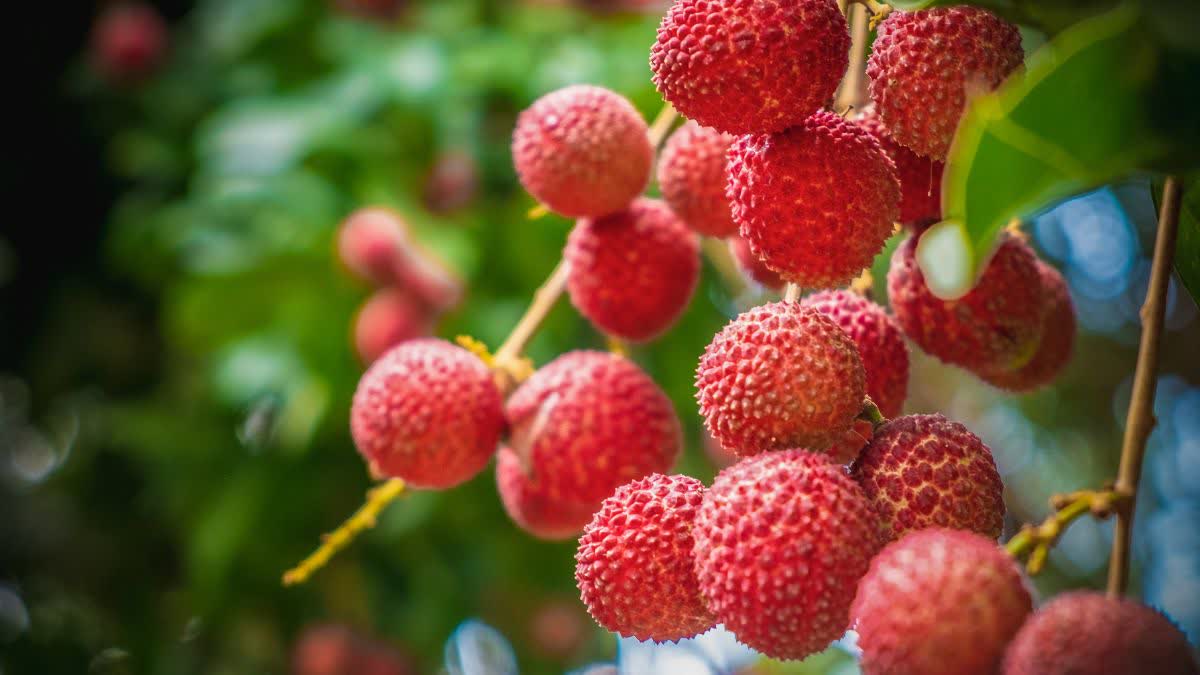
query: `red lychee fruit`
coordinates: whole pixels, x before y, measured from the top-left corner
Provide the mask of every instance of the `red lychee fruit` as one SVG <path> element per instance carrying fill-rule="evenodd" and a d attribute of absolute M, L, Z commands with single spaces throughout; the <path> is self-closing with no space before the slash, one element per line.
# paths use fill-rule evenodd
<path fill-rule="evenodd" d="M 441 153 L 432 164 L 422 186 L 422 202 L 430 212 L 441 215 L 455 212 L 469 205 L 477 196 L 480 184 L 478 165 L 472 154 L 459 148 Z"/>
<path fill-rule="evenodd" d="M 903 331 L 924 351 L 947 363 L 965 368 L 978 374 L 1010 370 L 1022 366 L 1032 357 L 1042 333 L 1043 321 L 1048 303 L 1039 280 L 1036 254 L 1021 238 L 1003 234 L 976 287 L 958 300 L 943 300 L 933 295 L 927 287 L 915 255 L 918 236 L 910 236 L 893 254 L 888 279 L 888 291 L 894 314 Z"/>
<path fill-rule="evenodd" d="M 923 414 L 899 417 L 882 425 L 852 467 L 851 473 L 880 517 L 882 537 L 887 541 L 897 540 L 911 531 L 931 527 L 939 527 L 971 531 L 995 540 L 1002 534 L 1004 512 L 1003 485 L 990 449 L 966 427 L 939 414 Z"/>
<path fill-rule="evenodd" d="M 815 309 L 787 301 L 761 305 L 738 316 L 715 336 L 700 359 L 696 377 L 697 399 L 709 432 L 726 448 L 743 457 L 767 450 L 801 447 L 817 450 L 826 448 L 846 432 L 862 409 L 865 391 L 865 372 L 854 341 L 831 319 Z"/>
<path fill-rule="evenodd" d="M 958 530 L 931 528 L 913 532 L 885 547 L 870 563 L 870 569 L 861 580 L 851 612 L 859 635 L 858 645 L 862 652 L 861 667 L 865 675 L 976 675 L 996 672 L 1005 648 L 1031 611 L 1032 601 L 1017 563 L 993 541 L 976 534 Z"/>
<path fill-rule="evenodd" d="M 358 355 L 364 364 L 371 364 L 390 348 L 405 341 L 430 335 L 433 327 L 432 318 L 424 306 L 413 300 L 408 293 L 399 289 L 392 288 L 378 291 L 370 297 L 355 316 L 353 327 L 354 342 Z"/>
<path fill-rule="evenodd" d="M 138 2 L 121 2 L 107 7 L 97 19 L 92 29 L 92 56 L 97 69 L 107 77 L 118 80 L 135 80 L 146 76 L 160 64 L 166 50 L 168 39 L 167 27 L 161 15 L 150 5 Z"/>
<path fill-rule="evenodd" d="M 727 152 L 733 138 L 727 134 L 689 121 L 677 130 L 667 141 L 660 155 L 657 170 L 658 182 L 664 199 L 671 208 L 685 223 L 699 234 L 721 238 L 736 234 L 737 227 L 732 218 L 730 204 L 725 191 L 727 179 Z"/>
<path fill-rule="evenodd" d="M 1051 383 L 1058 377 L 1071 360 L 1076 332 L 1075 310 L 1066 281 L 1058 270 L 1039 260 L 1038 265 L 1039 274 L 1049 308 L 1044 319 L 1042 336 L 1032 358 L 1024 365 L 1014 370 L 980 374 L 983 380 L 994 386 L 1014 392 L 1026 392 L 1035 390 Z"/>
<path fill-rule="evenodd" d="M 376 285 L 394 285 L 402 287 L 414 297 L 435 311 L 449 309 L 460 301 L 462 294 L 461 282 L 430 252 L 421 247 L 411 234 L 407 224 L 400 215 L 386 208 L 366 207 L 351 213 L 340 226 L 337 239 L 339 257 L 348 270 L 358 278 Z"/>
<path fill-rule="evenodd" d="M 598 217 L 623 209 L 647 187 L 654 155 L 645 121 L 627 99 L 607 89 L 585 85 L 574 85 L 550 93 L 537 100 L 519 115 L 513 137 L 512 156 L 520 181 L 527 191 L 552 211 L 568 217 Z"/>
<path fill-rule="evenodd" d="M 694 478 L 678 475 L 653 474 L 622 486 L 604 501 L 579 540 L 575 575 L 583 603 L 599 625 L 622 636 L 661 642 L 692 637 L 713 627 L 716 621 L 702 600 L 693 560 L 693 525 L 705 491 L 703 484 Z"/>
<path fill-rule="evenodd" d="M 893 163 L 871 133 L 833 113 L 822 110 L 782 133 L 741 136 L 729 147 L 727 194 L 731 202 L 733 217 L 752 251 L 784 279 L 809 288 L 825 288 L 843 285 L 869 266 L 892 232 L 899 213 L 900 188 Z"/>
<path fill-rule="evenodd" d="M 973 7 L 941 7 L 911 12 L 893 11 L 879 26 L 867 66 L 870 94 L 880 117 L 894 140 L 922 156 L 944 160 L 969 97 L 993 90 L 1008 76 L 1021 66 L 1024 58 L 1018 27 L 985 10 Z"/>
<path fill-rule="evenodd" d="M 700 266 L 698 237 L 686 227 L 664 203 L 656 199 L 638 198 L 627 209 L 599 218 L 582 218 L 569 235 L 562 258 L 569 268 L 567 290 L 572 304 L 600 330 L 610 335 L 633 341 L 646 341 L 658 336 L 673 324 L 687 307 L 699 279 Z"/>
<path fill-rule="evenodd" d="M 590 624 L 584 611 L 574 598 L 555 598 L 543 602 L 537 606 L 529 620 L 528 629 L 531 644 L 542 656 L 558 660 L 564 660 L 576 652 L 590 636 Z"/>
<path fill-rule="evenodd" d="M 742 272 L 763 287 L 775 290 L 781 289 L 785 283 L 778 273 L 766 266 L 766 264 L 752 252 L 746 240 L 734 234 L 727 241 L 729 249 Z"/>
<path fill-rule="evenodd" d="M 561 356 L 538 370 L 511 395 L 505 409 L 510 426 L 510 451 L 501 451 L 497 468 L 498 488 L 508 514 L 522 527 L 536 536 L 548 539 L 568 538 L 579 533 L 602 503 L 619 486 L 652 473 L 668 471 L 682 449 L 682 431 L 671 402 L 653 380 L 627 358 L 606 352 L 574 351 Z"/>
<path fill-rule="evenodd" d="M 795 125 L 830 101 L 846 70 L 850 43 L 848 25 L 834 0 L 676 0 L 662 20 L 649 59 L 658 91 L 683 115 L 699 124 L 734 134 L 778 132 Z"/>
<path fill-rule="evenodd" d="M 378 474 L 401 478 L 415 487 L 446 488 L 466 481 L 483 469 L 496 449 L 504 421 L 501 395 L 488 368 L 473 354 L 445 341 L 425 338 L 404 342 L 384 354 L 364 373 L 358 385 L 351 408 L 351 432 L 357 448 Z"/>
<path fill-rule="evenodd" d="M 741 642 L 775 659 L 799 659 L 823 649 L 847 630 L 854 591 L 878 547 L 875 517 L 857 485 L 825 457 L 797 449 L 753 456 L 719 472 L 704 498 L 693 529 L 696 568 L 702 592 L 710 610 Z"/>
<path fill-rule="evenodd" d="M 1098 592 L 1075 591 L 1058 595 L 1032 615 L 1025 623 L 1011 643 L 1004 658 L 1003 675 L 1135 675 L 1142 673 L 1161 675 L 1195 675 L 1200 672 L 1186 637 L 1170 620 L 1157 611 L 1134 600 L 1110 598 Z"/>
<path fill-rule="evenodd" d="M 887 154 L 894 162 L 901 189 L 899 222 L 916 227 L 941 218 L 941 186 L 944 163 L 920 156 L 892 139 L 887 129 L 875 113 L 874 106 L 869 106 L 854 120 L 875 137 Z"/>
<path fill-rule="evenodd" d="M 311 626 L 305 629 L 293 646 L 291 675 L 410 675 L 416 672 L 404 656 L 388 645 L 362 636 L 341 625 L 329 624 Z"/>

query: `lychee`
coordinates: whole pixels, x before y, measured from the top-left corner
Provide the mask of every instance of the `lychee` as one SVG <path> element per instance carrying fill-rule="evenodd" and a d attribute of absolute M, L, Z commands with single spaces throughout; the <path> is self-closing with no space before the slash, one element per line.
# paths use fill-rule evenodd
<path fill-rule="evenodd" d="M 725 191 L 727 179 L 727 152 L 733 137 L 690 121 L 681 127 L 667 140 L 659 158 L 657 170 L 658 182 L 664 199 L 671 208 L 685 223 L 699 234 L 723 238 L 737 233 L 737 227 L 732 218 L 730 204 Z"/>
<path fill-rule="evenodd" d="M 627 99 L 607 89 L 586 85 L 574 85 L 546 94 L 519 115 L 513 137 L 512 151 L 514 164 L 520 180 L 527 191 L 551 210 L 568 217 L 592 217 L 610 214 L 626 207 L 647 186 L 654 157 L 645 121 Z"/>
<path fill-rule="evenodd" d="M 1041 336 L 1047 303 L 1039 278 L 1036 254 L 1020 237 L 1003 234 L 977 285 L 958 300 L 943 300 L 933 295 L 927 286 L 915 255 L 918 236 L 910 236 L 893 254 L 888 279 L 889 296 L 896 319 L 903 330 L 921 349 L 943 361 L 979 373 L 997 372 L 1022 367 L 1033 355 Z"/>
<path fill-rule="evenodd" d="M 477 196 L 480 185 L 479 168 L 473 155 L 463 149 L 453 149 L 442 153 L 436 157 L 425 178 L 421 193 L 423 205 L 431 212 L 437 214 L 446 214 L 454 212 L 470 204 Z"/>
<path fill-rule="evenodd" d="M 704 498 L 693 529 L 696 568 L 702 592 L 710 610 L 741 642 L 775 659 L 799 659 L 823 649 L 846 631 L 854 590 L 878 547 L 874 517 L 859 487 L 825 457 L 797 449 L 753 456 L 719 472 Z"/>
<path fill-rule="evenodd" d="M 340 260 L 354 276 L 376 285 L 394 285 L 402 287 L 431 309 L 439 311 L 450 308 L 461 300 L 462 293 L 461 282 L 430 252 L 424 249 L 412 236 L 407 224 L 400 215 L 388 209 L 379 207 L 369 207 L 355 210 L 341 224 L 337 237 L 337 246 Z"/>
<path fill-rule="evenodd" d="M 920 156 L 892 139 L 887 129 L 879 119 L 873 106 L 868 106 L 854 121 L 874 136 L 894 163 L 901 190 L 899 222 L 916 227 L 941 219 L 941 187 L 944 163 Z"/>
<path fill-rule="evenodd" d="M 363 363 L 370 364 L 392 347 L 402 342 L 431 334 L 433 321 L 427 309 L 402 290 L 394 288 L 379 290 L 369 298 L 356 315 L 353 324 L 354 343 L 358 354 Z"/>
<path fill-rule="evenodd" d="M 1200 672 L 1187 639 L 1177 626 L 1156 610 L 1131 599 L 1107 597 L 1099 592 L 1075 591 L 1058 595 L 1037 611 L 1027 620 L 1010 645 L 1004 659 L 1002 675 L 1041 675 L 1050 673 L 1068 675 L 1136 675 L 1142 673 L 1161 675 L 1194 675 Z"/>
<path fill-rule="evenodd" d="M 826 448 L 848 430 L 863 407 L 865 388 L 864 368 L 853 340 L 831 319 L 815 309 L 784 301 L 756 307 L 738 316 L 715 336 L 700 359 L 696 377 L 697 399 L 709 432 L 726 448 L 743 457 L 767 450 L 801 447 L 817 450 Z"/>
<path fill-rule="evenodd" d="M 775 290 L 781 289 L 785 284 L 777 272 L 767 267 L 765 263 L 752 252 L 746 240 L 736 235 L 728 237 L 727 242 L 729 249 L 742 272 L 763 287 Z"/>
<path fill-rule="evenodd" d="M 1023 63 L 1021 37 L 1017 27 L 986 10 L 974 7 L 940 7 L 912 12 L 894 11 L 879 25 L 867 66 L 870 94 L 880 117 L 894 140 L 922 156 L 944 160 L 969 97 L 993 90 Z"/>
<path fill-rule="evenodd" d="M 896 418 L 881 426 L 853 465 L 851 473 L 880 517 L 882 535 L 886 541 L 896 540 L 911 531 L 934 526 L 971 531 L 995 540 L 1002 534 L 1004 512 L 1003 485 L 990 449 L 966 427 L 939 414 L 922 414 Z"/>
<path fill-rule="evenodd" d="M 446 488 L 465 482 L 485 467 L 496 448 L 504 422 L 501 395 L 488 368 L 473 354 L 448 342 L 426 338 L 404 342 L 384 354 L 364 373 L 355 392 L 350 414 L 352 435 L 357 448 L 377 474 L 401 478 L 415 487 Z"/>
<path fill-rule="evenodd" d="M 570 234 L 562 258 L 569 268 L 567 290 L 573 305 L 604 333 L 633 341 L 644 341 L 656 337 L 673 324 L 686 307 L 698 282 L 700 269 L 698 237 L 684 225 L 664 203 L 656 199 L 638 198 L 628 208 L 603 217 L 581 219 Z"/>
<path fill-rule="evenodd" d="M 501 452 L 497 472 L 498 487 L 507 511 L 520 526 L 538 536 L 550 539 L 569 537 L 581 531 L 604 500 L 619 486 L 652 473 L 667 471 L 682 449 L 682 432 L 671 402 L 653 380 L 627 358 L 606 352 L 575 351 L 566 353 L 538 370 L 511 395 L 505 409 L 510 426 L 510 452 Z"/>
<path fill-rule="evenodd" d="M 161 15 L 150 5 L 139 2 L 119 2 L 107 7 L 97 19 L 92 29 L 92 56 L 96 66 L 102 74 L 112 79 L 130 81 L 146 76 L 162 61 L 168 40 L 167 27 Z"/>
<path fill-rule="evenodd" d="M 848 25 L 834 0 L 676 0 L 663 18 L 649 58 L 657 89 L 680 113 L 702 125 L 735 134 L 779 132 L 798 123 L 830 101 L 847 68 L 850 43 Z"/>
<path fill-rule="evenodd" d="M 741 236 L 749 243 L 752 251 L 785 280 L 810 288 L 825 288 L 843 285 L 869 266 L 892 232 L 899 213 L 900 187 L 893 164 L 873 135 L 833 113 L 822 110 L 782 133 L 740 136 L 730 147 L 727 192 Z"/>
<path fill-rule="evenodd" d="M 1005 648 L 1031 611 L 1032 601 L 1017 563 L 995 542 L 974 533 L 931 527 L 911 533 L 885 547 L 870 563 L 870 569 L 861 580 L 851 612 L 862 652 L 861 667 L 865 675 L 974 675 L 996 672 Z"/>
<path fill-rule="evenodd" d="M 706 489 L 701 482 L 688 476 L 654 474 L 623 485 L 604 501 L 579 540 L 575 577 L 588 611 L 601 626 L 620 635 L 641 640 L 667 641 L 692 637 L 713 627 L 716 622 L 701 597 L 693 559 L 693 526 Z"/>
<path fill-rule="evenodd" d="M 1053 267 L 1039 260 L 1038 265 L 1039 275 L 1049 308 L 1044 319 L 1042 336 L 1032 358 L 1025 364 L 1013 370 L 980 374 L 983 380 L 994 386 L 1014 392 L 1028 392 L 1050 384 L 1058 377 L 1071 360 L 1076 330 L 1075 310 L 1065 278 Z"/>

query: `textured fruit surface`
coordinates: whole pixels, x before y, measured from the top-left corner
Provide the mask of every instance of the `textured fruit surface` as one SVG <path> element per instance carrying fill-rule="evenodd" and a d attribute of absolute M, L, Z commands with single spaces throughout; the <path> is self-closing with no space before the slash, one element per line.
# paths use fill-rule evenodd
<path fill-rule="evenodd" d="M 1013 370 L 981 374 L 982 379 L 995 386 L 1015 392 L 1032 391 L 1051 383 L 1059 376 L 1071 360 L 1076 332 L 1075 310 L 1065 278 L 1053 267 L 1039 260 L 1038 267 L 1041 285 L 1046 296 L 1049 308 L 1044 319 L 1042 335 L 1033 357 L 1025 365 Z"/>
<path fill-rule="evenodd" d="M 749 243 L 752 251 L 786 280 L 808 288 L 825 288 L 844 285 L 870 264 L 892 232 L 899 213 L 900 188 L 893 163 L 871 133 L 833 113 L 823 111 L 811 115 L 796 126 L 780 133 L 741 136 L 730 146 L 727 193 L 740 234 Z"/>
<path fill-rule="evenodd" d="M 814 309 L 785 301 L 758 306 L 740 315 L 715 336 L 700 359 L 696 377 L 697 397 L 708 431 L 726 448 L 744 457 L 763 451 L 796 447 L 818 450 L 826 448 L 849 429 L 856 416 L 861 412 L 865 391 L 865 373 L 855 343 L 828 317 Z"/>
<path fill-rule="evenodd" d="M 415 487 L 446 488 L 468 480 L 484 468 L 495 451 L 503 425 L 502 399 L 489 370 L 473 353 L 437 339 L 419 339 L 403 343 L 384 354 L 363 374 L 354 396 L 350 415 L 352 436 L 360 453 L 379 474 L 403 479 Z"/>
<path fill-rule="evenodd" d="M 151 5 L 134 2 L 111 4 L 97 19 L 92 31 L 92 42 L 93 58 L 98 69 L 111 78 L 126 80 L 144 77 L 159 64 L 166 49 L 168 38 L 167 28 L 162 18 Z"/>
<path fill-rule="evenodd" d="M 755 282 L 767 288 L 779 290 L 786 284 L 778 273 L 771 269 L 751 251 L 747 241 L 736 234 L 727 239 L 728 246 L 739 268 Z"/>
<path fill-rule="evenodd" d="M 933 526 L 971 531 L 996 540 L 1002 533 L 1004 511 L 1003 486 L 990 449 L 962 424 L 951 421 L 939 414 L 901 416 L 881 426 L 853 466 L 852 474 L 881 518 L 882 536 L 890 542 L 912 531 Z"/>
<path fill-rule="evenodd" d="M 859 488 L 837 467 L 822 456 L 800 450 L 786 450 L 749 458 L 719 472 L 703 501 L 694 528 L 696 566 L 702 591 L 714 615 L 743 643 L 773 658 L 798 659 L 819 651 L 845 632 L 855 589 L 877 547 L 874 517 Z"/>
<path fill-rule="evenodd" d="M 682 449 L 681 425 L 668 398 L 648 375 L 627 358 L 606 352 L 576 351 L 564 354 L 537 371 L 510 396 L 505 409 L 510 426 L 510 455 L 502 455 L 497 484 L 509 515 L 531 533 L 546 538 L 562 538 L 579 533 L 605 498 L 621 485 L 653 473 L 667 471 Z"/>
<path fill-rule="evenodd" d="M 607 334 L 634 341 L 653 339 L 671 326 L 686 308 L 700 277 L 699 238 L 682 223 L 662 201 L 640 197 L 627 209 L 596 219 L 581 219 L 568 237 L 563 259 L 570 269 L 566 287 L 572 304 L 599 329 Z"/>
<path fill-rule="evenodd" d="M 357 352 L 363 363 L 370 364 L 392 347 L 405 341 L 430 335 L 433 327 L 432 318 L 421 304 L 413 300 L 407 292 L 394 288 L 381 290 L 372 295 L 359 311 L 354 320 L 354 341 Z"/>
<path fill-rule="evenodd" d="M 923 156 L 944 161 L 966 102 L 971 96 L 988 92 L 1021 66 L 1023 59 L 1020 33 L 1016 26 L 983 9 L 968 7 L 944 7 L 911 12 L 893 11 L 879 26 L 867 67 L 871 97 L 894 140 Z"/>
<path fill-rule="evenodd" d="M 1032 356 L 1041 336 L 1047 304 L 1039 279 L 1036 254 L 1021 238 L 1004 235 L 975 288 L 957 300 L 948 301 L 935 297 L 927 287 L 915 255 L 917 236 L 910 237 L 894 252 L 888 277 L 889 298 L 898 323 L 907 335 L 924 351 L 947 363 L 960 366 L 977 373 L 996 372 L 1022 366 Z"/>
<path fill-rule="evenodd" d="M 732 218 L 730 204 L 725 192 L 727 177 L 726 169 L 728 148 L 733 139 L 729 135 L 688 121 L 668 139 L 660 155 L 657 171 L 658 182 L 665 200 L 670 207 L 687 225 L 700 234 L 721 238 L 736 234 L 737 227 Z"/>
<path fill-rule="evenodd" d="M 901 188 L 900 210 L 899 221 L 905 224 L 919 225 L 931 220 L 936 221 L 941 219 L 941 186 L 944 163 L 918 155 L 906 147 L 895 142 L 876 113 L 873 106 L 869 106 L 854 120 L 874 136 L 894 163 Z"/>
<path fill-rule="evenodd" d="M 609 90 L 589 85 L 574 85 L 549 93 L 536 101 L 518 117 L 512 144 L 513 161 L 521 183 L 529 193 L 553 211 L 568 217 L 601 216 L 622 209 L 641 193 L 649 179 L 653 155 L 646 123 L 628 100 Z"/>
<path fill-rule="evenodd" d="M 641 640 L 666 641 L 692 637 L 713 627 L 717 623 L 702 601 L 693 561 L 693 526 L 706 489 L 700 481 L 687 476 L 654 474 L 622 486 L 604 501 L 579 540 L 575 577 L 584 603 L 597 623 L 611 631 Z"/>
<path fill-rule="evenodd" d="M 958 530 L 931 528 L 914 532 L 885 547 L 874 559 L 859 586 L 852 610 L 862 654 L 861 666 L 864 675 L 974 675 L 996 672 L 1005 648 L 1031 611 L 1032 601 L 1016 562 L 995 542 L 976 534 Z"/>
<path fill-rule="evenodd" d="M 777 132 L 797 124 L 830 100 L 847 68 L 850 42 L 847 23 L 834 0 L 676 0 L 663 19 L 649 57 L 656 87 L 681 114 L 703 125 L 734 134 Z"/>
<path fill-rule="evenodd" d="M 1200 673 L 1186 637 L 1171 621 L 1155 610 L 1134 600 L 1109 598 L 1099 592 L 1075 591 L 1056 596 L 1028 619 L 1009 647 L 1002 671 L 1003 675 L 1137 675 L 1142 673 L 1158 675 L 1193 675 Z"/>

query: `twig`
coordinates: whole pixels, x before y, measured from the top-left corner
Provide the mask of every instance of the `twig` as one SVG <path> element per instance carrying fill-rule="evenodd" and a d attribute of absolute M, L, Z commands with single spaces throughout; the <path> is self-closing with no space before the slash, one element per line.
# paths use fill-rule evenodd
<path fill-rule="evenodd" d="M 1026 524 L 1005 546 L 1008 553 L 1019 560 L 1027 556 L 1026 570 L 1032 575 L 1038 574 L 1043 568 L 1050 550 L 1057 542 L 1067 527 L 1082 515 L 1090 513 L 1099 519 L 1106 519 L 1122 504 L 1131 499 L 1130 495 L 1111 489 L 1101 490 L 1087 490 L 1051 497 L 1051 505 L 1055 512 L 1039 525 Z"/>
<path fill-rule="evenodd" d="M 788 302 L 794 302 L 798 301 L 802 293 L 802 289 L 799 284 L 792 282 L 788 282 L 785 287 L 783 299 Z"/>
<path fill-rule="evenodd" d="M 735 297 L 739 296 L 745 291 L 747 284 L 725 241 L 711 237 L 703 237 L 701 243 L 702 250 L 709 261 L 723 280 L 727 289 L 731 296 Z"/>
<path fill-rule="evenodd" d="M 863 408 L 857 418 L 871 423 L 873 430 L 877 430 L 879 427 L 888 422 L 887 418 L 883 414 L 873 401 L 869 396 L 864 399 Z"/>
<path fill-rule="evenodd" d="M 870 10 L 865 6 L 857 6 L 861 3 L 853 2 L 846 8 L 851 24 L 852 43 L 848 68 L 836 96 L 834 109 L 844 114 L 853 109 L 861 108 L 868 99 L 865 74 L 866 56 L 869 39 L 869 28 Z"/>
<path fill-rule="evenodd" d="M 650 126 L 648 134 L 652 147 L 656 150 L 662 144 L 671 128 L 678 116 L 676 111 L 671 104 L 665 102 L 662 108 Z"/>
<path fill-rule="evenodd" d="M 497 350 L 494 357 L 494 363 L 497 369 L 506 372 L 519 362 L 521 354 L 565 289 L 569 267 L 560 260 L 547 279 L 534 293 L 532 303 L 513 329 L 506 340 Z"/>

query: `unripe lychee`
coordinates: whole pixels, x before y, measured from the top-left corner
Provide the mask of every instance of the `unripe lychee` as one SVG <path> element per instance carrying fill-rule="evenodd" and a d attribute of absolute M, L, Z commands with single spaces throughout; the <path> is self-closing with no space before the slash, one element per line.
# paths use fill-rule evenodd
<path fill-rule="evenodd" d="M 726 448 L 743 457 L 767 450 L 801 447 L 820 451 L 845 434 L 862 409 L 865 391 L 865 373 L 854 341 L 826 315 L 798 303 L 785 301 L 758 306 L 738 316 L 715 336 L 700 359 L 696 377 L 697 399 L 709 432 Z"/>
<path fill-rule="evenodd" d="M 883 122 L 894 140 L 923 156 L 944 160 L 969 97 L 993 90 L 1024 61 L 1018 27 L 985 10 L 973 7 L 941 7 L 912 12 L 894 11 L 879 25 L 867 67 L 871 97 Z"/>
<path fill-rule="evenodd" d="M 857 485 L 824 457 L 801 450 L 786 450 L 751 457 L 721 471 L 704 497 L 693 531 L 696 567 L 702 591 L 711 611 L 741 642 L 775 659 L 799 659 L 821 650 L 845 632 L 856 587 L 878 547 L 874 516 Z"/>
<path fill-rule="evenodd" d="M 775 290 L 781 289 L 785 284 L 777 272 L 767 267 L 765 263 L 752 252 L 746 240 L 735 234 L 727 239 L 728 247 L 741 271 L 763 287 Z"/>
<path fill-rule="evenodd" d="M 882 537 L 892 542 L 911 531 L 935 526 L 974 532 L 994 540 L 1002 534 L 1004 512 L 1003 485 L 990 449 L 966 427 L 939 414 L 901 416 L 882 425 L 852 467 L 851 473 L 880 517 Z"/>
<path fill-rule="evenodd" d="M 871 562 L 870 568 L 860 583 L 851 613 L 856 622 L 863 675 L 977 675 L 996 672 L 1005 648 L 1031 611 L 1032 601 L 1017 563 L 995 542 L 973 533 L 939 528 L 918 530 L 885 547 Z"/>
<path fill-rule="evenodd" d="M 843 285 L 869 266 L 892 232 L 899 213 L 900 187 L 893 164 L 872 134 L 831 112 L 821 111 L 781 133 L 740 136 L 730 147 L 727 192 L 741 236 L 747 240 L 753 252 L 784 279 L 808 288 L 825 288 Z"/>
<path fill-rule="evenodd" d="M 892 139 L 887 129 L 875 113 L 874 106 L 868 106 L 854 121 L 874 136 L 894 163 L 901 190 L 899 222 L 916 227 L 941 219 L 941 187 L 944 163 L 920 156 Z"/>
<path fill-rule="evenodd" d="M 737 227 L 732 218 L 730 204 L 725 191 L 727 180 L 727 152 L 733 137 L 689 120 L 667 140 L 659 158 L 657 170 L 658 182 L 665 201 L 684 223 L 700 234 L 721 238 L 736 234 Z"/>
<path fill-rule="evenodd" d="M 979 373 L 995 372 L 1020 367 L 1032 357 L 1041 336 L 1047 303 L 1039 278 L 1036 255 L 1021 238 L 1004 234 L 975 288 L 957 300 L 943 300 L 930 293 L 916 258 L 917 236 L 910 236 L 893 254 L 888 279 L 889 296 L 896 319 L 903 330 L 921 349 L 943 361 Z"/>
<path fill-rule="evenodd" d="M 407 224 L 400 215 L 388 209 L 379 207 L 369 207 L 355 210 L 341 224 L 337 237 L 337 247 L 340 260 L 353 275 L 376 286 L 395 285 L 404 288 L 413 297 L 435 311 L 448 309 L 460 301 L 462 294 L 461 282 L 430 252 L 424 249 L 412 236 Z"/>
<path fill-rule="evenodd" d="M 688 476 L 654 474 L 622 486 L 604 501 L 579 540 L 575 577 L 584 603 L 592 617 L 603 627 L 622 636 L 662 642 L 692 637 L 713 627 L 716 621 L 702 600 L 693 560 L 693 525 L 706 489 L 701 482 Z"/>
<path fill-rule="evenodd" d="M 565 538 L 580 532 L 603 501 L 619 486 L 652 473 L 667 471 L 682 449 L 682 432 L 671 402 L 654 381 L 627 358 L 606 352 L 574 351 L 561 356 L 538 370 L 513 393 L 504 408 L 510 425 L 510 452 L 501 453 L 497 474 L 498 487 L 508 513 L 521 527 L 542 538 Z"/>
<path fill-rule="evenodd" d="M 1142 673 L 1158 675 L 1195 675 L 1200 672 L 1187 639 L 1177 626 L 1159 612 L 1134 600 L 1123 598 L 1110 598 L 1098 592 L 1076 591 L 1058 595 L 1037 611 L 1027 620 L 1010 645 L 1004 659 L 1003 675 L 1137 675 Z"/>
<path fill-rule="evenodd" d="M 394 288 L 379 290 L 369 298 L 355 316 L 353 325 L 354 343 L 358 354 L 363 363 L 370 364 L 392 347 L 402 342 L 431 334 L 433 321 L 426 308 L 414 301 L 407 292 Z"/>
<path fill-rule="evenodd" d="M 656 199 L 638 198 L 626 209 L 603 217 L 580 219 L 569 236 L 562 258 L 569 268 L 567 290 L 572 304 L 604 333 L 633 341 L 644 341 L 656 337 L 668 328 L 686 308 L 699 279 L 700 266 L 698 237 L 684 225 L 664 203 Z"/>
<path fill-rule="evenodd" d="M 520 180 L 527 191 L 551 210 L 568 217 L 602 216 L 622 209 L 641 193 L 649 179 L 653 156 L 646 123 L 627 99 L 607 89 L 586 85 L 574 85 L 550 93 L 537 100 L 519 115 L 513 137 L 512 151 L 514 164 Z"/>
<path fill-rule="evenodd" d="M 378 474 L 401 478 L 416 487 L 447 488 L 466 481 L 484 468 L 496 449 L 504 421 L 501 395 L 488 368 L 474 354 L 447 342 L 434 339 L 417 339 L 400 344 L 383 355 L 364 373 L 355 392 L 350 414 L 352 435 L 357 448 Z"/>
<path fill-rule="evenodd" d="M 120 2 L 107 7 L 97 19 L 92 29 L 92 57 L 98 70 L 104 75 L 112 79 L 130 81 L 146 76 L 160 63 L 166 49 L 168 38 L 167 28 L 160 14 L 150 5 L 139 2 Z"/>
<path fill-rule="evenodd" d="M 778 132 L 795 125 L 830 101 L 847 68 L 850 43 L 847 23 L 834 0 L 676 0 L 661 22 L 649 59 L 658 91 L 683 115 L 703 125 L 734 134 Z"/>
<path fill-rule="evenodd" d="M 980 374 L 983 380 L 994 386 L 1014 392 L 1032 391 L 1049 384 L 1055 380 L 1071 360 L 1076 332 L 1075 310 L 1066 281 L 1058 270 L 1039 260 L 1038 265 L 1042 288 L 1048 299 L 1049 308 L 1044 319 L 1042 336 L 1032 358 L 1024 365 L 1014 370 Z"/>

